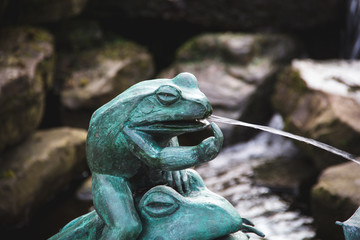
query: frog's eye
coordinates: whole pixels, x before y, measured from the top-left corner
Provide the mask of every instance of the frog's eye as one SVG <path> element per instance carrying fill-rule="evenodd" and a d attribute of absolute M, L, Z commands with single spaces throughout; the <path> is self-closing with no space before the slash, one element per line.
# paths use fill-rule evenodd
<path fill-rule="evenodd" d="M 176 88 L 172 86 L 168 85 L 165 85 L 160 87 L 156 90 L 156 94 L 155 92 L 157 98 L 162 104 L 166 105 L 170 105 L 174 103 L 179 99 L 181 95 L 179 90 Z"/>

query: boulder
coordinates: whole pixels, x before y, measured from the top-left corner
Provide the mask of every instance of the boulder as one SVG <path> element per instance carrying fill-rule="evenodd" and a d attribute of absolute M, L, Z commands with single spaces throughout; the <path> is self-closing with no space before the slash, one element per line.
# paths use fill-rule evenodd
<path fill-rule="evenodd" d="M 351 217 L 359 206 L 360 204 L 360 165 L 350 162 L 327 168 L 320 177 L 318 182 L 312 190 L 312 211 L 318 234 L 322 239 L 333 240 L 344 239 L 344 235 L 341 227 L 334 224 L 337 221 L 344 221 Z"/>
<path fill-rule="evenodd" d="M 104 40 L 104 35 L 99 23 L 94 20 L 90 20 L 78 19 L 76 20 L 71 20 L 63 21 L 60 23 L 58 28 L 56 28 L 55 33 L 57 48 L 59 52 L 76 52 L 84 50 L 101 46 Z"/>
<path fill-rule="evenodd" d="M 67 127 L 48 130 L 38 131 L 20 145 L 11 149 L 0 156 L 0 226 L 11 226 L 25 224 L 30 216 L 44 203 L 67 185 L 72 179 L 83 171 L 87 169 L 85 153 L 86 130 L 66 128 Z"/>
<path fill-rule="evenodd" d="M 0 0 L 0 19 L 1 19 L 7 7 L 8 3 L 8 1 L 6 0 Z"/>
<path fill-rule="evenodd" d="M 74 17 L 80 14 L 86 5 L 87 0 L 18 0 L 14 1 L 9 1 L 7 8 L 4 14 L 5 16 L 4 18 L 6 22 L 12 23 L 16 23 L 27 24 L 56 22 L 57 21 Z"/>
<path fill-rule="evenodd" d="M 305 197 L 306 191 L 308 192 L 310 185 L 317 175 L 316 171 L 306 157 L 301 154 L 301 152 L 297 152 L 297 154 L 291 157 L 286 158 L 282 157 L 275 159 L 271 159 L 260 165 L 254 168 L 255 179 L 255 183 L 259 185 L 268 187 L 275 192 L 291 194 L 297 197 Z"/>
<path fill-rule="evenodd" d="M 20 27 L 16 28 L 9 28 L 0 30 L 0 133 L 0 152 L 8 146 L 14 145 L 23 139 L 36 129 L 40 123 L 43 114 L 45 93 L 48 88 L 52 86 L 53 79 L 54 57 L 53 40 L 51 35 L 43 30 L 27 27 Z"/>
<path fill-rule="evenodd" d="M 197 77 L 201 91 L 205 93 L 214 109 L 214 114 L 220 116 L 260 123 L 266 123 L 272 115 L 272 108 L 269 100 L 272 90 L 275 77 L 280 70 L 297 52 L 297 46 L 295 41 L 287 36 L 279 35 L 246 34 L 226 33 L 219 33 L 217 34 L 206 34 L 195 37 L 183 45 L 178 51 L 175 63 L 161 73 L 159 77 L 173 78 L 177 73 L 186 71 L 192 73 Z M 249 135 L 249 129 L 237 128 L 236 134 L 232 132 L 234 127 L 227 125 L 221 125 L 224 132 L 227 143 L 248 139 Z"/>
<path fill-rule="evenodd" d="M 190 23 L 207 27 L 214 27 L 225 30 L 248 30 L 274 28 L 284 28 L 307 29 L 325 25 L 340 20 L 342 16 L 340 9 L 344 9 L 344 2 L 339 0 L 329 0 L 320 2 L 308 0 L 294 0 L 290 1 L 274 0 L 263 0 L 249 1 L 243 0 L 231 1 L 227 0 L 209 1 L 173 0 L 169 1 L 159 0 L 125 0 L 121 1 L 113 0 L 90 0 L 88 10 L 92 16 L 101 17 L 107 17 L 111 16 L 115 17 L 144 18 L 158 19 L 189 22 Z"/>
<path fill-rule="evenodd" d="M 60 58 L 57 68 L 58 76 L 58 80 L 62 83 L 61 96 L 61 101 L 63 108 L 63 124 L 78 127 L 87 128 L 92 113 L 98 108 L 137 82 L 150 78 L 154 72 L 152 57 L 143 47 L 129 41 L 123 40 L 118 40 L 104 45 L 98 48 L 83 51 L 76 53 L 63 54 Z"/>
<path fill-rule="evenodd" d="M 360 61 L 347 62 L 342 60 L 326 61 L 300 60 L 294 60 L 290 68 L 283 73 L 276 86 L 276 93 L 274 94 L 273 101 L 276 108 L 284 117 L 286 125 L 285 127 L 288 131 L 326 143 L 351 153 L 359 155 L 360 151 L 358 144 L 360 140 L 360 127 L 359 123 L 360 115 Z M 343 160 L 332 154 L 319 150 L 312 146 L 308 145 L 300 145 L 314 160 L 318 169 L 323 169 L 331 165 L 339 163 Z"/>

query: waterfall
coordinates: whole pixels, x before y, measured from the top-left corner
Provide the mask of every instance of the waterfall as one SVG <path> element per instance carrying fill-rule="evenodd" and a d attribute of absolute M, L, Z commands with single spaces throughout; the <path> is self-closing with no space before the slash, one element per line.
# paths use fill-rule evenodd
<path fill-rule="evenodd" d="M 343 35 L 343 50 L 342 54 L 344 58 L 349 59 L 356 59 L 360 57 L 360 0 L 347 0 L 347 6 L 346 27 L 345 31 Z"/>

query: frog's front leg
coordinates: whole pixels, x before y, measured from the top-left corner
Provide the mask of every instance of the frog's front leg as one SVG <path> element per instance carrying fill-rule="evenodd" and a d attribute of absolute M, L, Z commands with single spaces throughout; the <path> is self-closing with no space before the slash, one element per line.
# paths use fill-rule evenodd
<path fill-rule="evenodd" d="M 93 173 L 93 181 L 92 186 L 93 202 L 97 213 L 105 223 L 105 226 L 100 239 L 104 240 L 113 239 L 122 240 L 137 239 L 142 230 L 142 224 L 134 205 L 133 195 L 130 189 L 130 185 L 126 179 L 120 177 L 103 174 Z"/>
<path fill-rule="evenodd" d="M 129 150 L 139 159 L 150 167 L 168 171 L 180 170 L 194 166 L 204 162 L 210 161 L 216 157 L 220 151 L 223 141 L 223 135 L 219 127 L 214 123 L 210 123 L 214 134 L 215 135 L 202 141 L 199 145 L 193 146 L 183 146 L 161 147 L 144 133 L 126 126 L 123 130 Z"/>
<path fill-rule="evenodd" d="M 189 190 L 189 178 L 188 178 L 186 170 L 177 170 L 173 171 L 162 171 L 162 173 L 163 181 L 173 188 L 175 189 L 181 194 L 187 193 Z M 168 147 L 175 147 L 179 146 L 178 138 L 177 137 L 173 137 L 170 142 L 169 141 Z"/>
<path fill-rule="evenodd" d="M 163 178 L 166 183 L 170 186 L 175 189 L 177 189 L 178 192 L 183 195 L 188 192 L 190 188 L 189 183 L 189 178 L 188 178 L 186 170 L 176 170 L 174 171 L 163 171 Z"/>

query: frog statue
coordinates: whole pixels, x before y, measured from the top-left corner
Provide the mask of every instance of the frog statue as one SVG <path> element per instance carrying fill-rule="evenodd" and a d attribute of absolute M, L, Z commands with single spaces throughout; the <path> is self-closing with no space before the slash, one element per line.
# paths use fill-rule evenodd
<path fill-rule="evenodd" d="M 94 112 L 91 119 L 87 139 L 86 151 L 88 164 L 93 177 L 92 192 L 95 211 L 73 220 L 50 239 L 115 239 L 119 240 L 144 239 L 176 239 L 180 240 L 193 239 L 215 239 L 226 236 L 230 239 L 248 239 L 247 235 L 241 232 L 253 232 L 263 237 L 262 233 L 254 228 L 249 220 L 240 217 L 234 208 L 222 197 L 206 189 L 200 176 L 194 171 L 187 168 L 212 160 L 219 154 L 223 141 L 223 135 L 218 126 L 205 120 L 212 113 L 212 109 L 205 95 L 200 91 L 195 76 L 189 73 L 182 73 L 171 79 L 158 79 L 144 81 L 134 85 Z M 205 139 L 196 146 L 179 146 L 177 136 L 189 132 L 202 130 L 210 126 L 214 136 Z M 228 235 L 237 231 L 237 234 Z"/>

